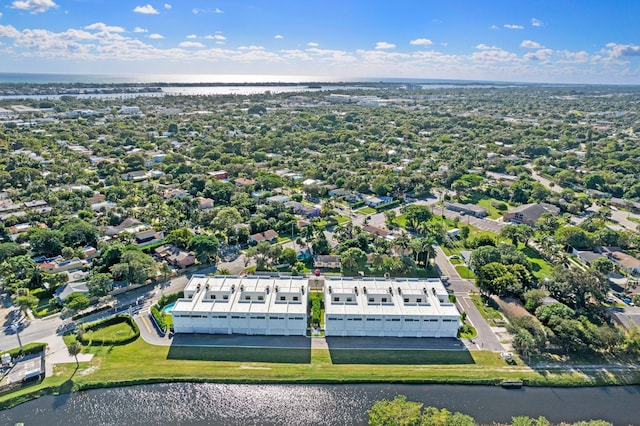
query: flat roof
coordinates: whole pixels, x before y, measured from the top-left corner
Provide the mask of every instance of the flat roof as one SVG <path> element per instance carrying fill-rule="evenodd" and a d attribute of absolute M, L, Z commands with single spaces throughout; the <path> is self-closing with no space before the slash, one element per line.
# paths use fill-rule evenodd
<path fill-rule="evenodd" d="M 352 278 L 341 277 L 343 278 L 327 278 L 324 285 L 325 297 L 325 309 L 326 315 L 339 314 L 337 315 L 384 316 L 437 316 L 458 317 L 459 313 L 455 305 L 449 302 L 447 290 L 439 279 L 418 279 Z M 339 300 L 335 301 L 336 296 Z"/>
<path fill-rule="evenodd" d="M 303 277 L 237 276 L 217 276 L 193 275 L 184 290 L 184 298 L 177 300 L 173 310 L 173 314 L 188 313 L 246 313 L 306 314 L 308 285 L 307 279 Z"/>

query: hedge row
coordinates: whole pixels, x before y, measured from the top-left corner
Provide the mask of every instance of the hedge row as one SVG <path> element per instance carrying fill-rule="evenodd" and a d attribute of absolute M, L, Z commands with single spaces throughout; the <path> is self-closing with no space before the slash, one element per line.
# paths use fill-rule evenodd
<path fill-rule="evenodd" d="M 73 316 L 72 315 L 72 320 L 77 320 L 87 316 L 107 310 L 114 308 L 110 305 L 108 304 L 97 307 L 95 309 L 85 310 Z"/>
<path fill-rule="evenodd" d="M 166 295 L 160 298 L 156 304 L 156 305 L 160 310 L 165 306 L 169 304 L 178 300 L 179 299 L 184 297 L 184 291 L 180 291 L 178 292 Z"/>
<path fill-rule="evenodd" d="M 21 355 L 25 355 L 23 356 L 39 353 L 45 351 L 47 344 L 45 343 L 30 343 L 23 346 L 22 350 L 19 348 L 14 348 L 9 350 L 1 353 L 9 353 L 13 359 Z"/>
<path fill-rule="evenodd" d="M 157 305 L 152 305 L 150 309 L 151 314 L 153 317 L 160 331 L 165 332 L 167 328 L 167 326 L 166 322 L 164 318 L 164 315 L 160 309 L 158 309 Z"/>
<path fill-rule="evenodd" d="M 99 321 L 84 325 L 83 330 L 84 332 L 78 334 L 78 339 L 82 344 L 89 345 L 103 345 L 107 344 L 120 345 L 132 342 L 140 336 L 140 331 L 137 325 L 131 316 L 121 314 Z M 87 336 L 86 332 L 95 330 L 117 324 L 122 323 L 126 322 L 134 331 L 133 335 L 123 336 L 122 337 L 116 336 L 111 339 L 93 339 Z"/>
<path fill-rule="evenodd" d="M 376 212 L 379 212 L 387 210 L 395 207 L 401 204 L 401 200 L 396 200 L 391 202 L 375 207 Z"/>

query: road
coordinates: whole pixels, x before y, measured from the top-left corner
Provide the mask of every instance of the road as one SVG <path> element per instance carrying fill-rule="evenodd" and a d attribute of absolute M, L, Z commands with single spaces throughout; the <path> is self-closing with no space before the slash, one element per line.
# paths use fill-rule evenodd
<path fill-rule="evenodd" d="M 550 180 L 540 175 L 535 171 L 533 169 L 533 165 L 530 163 L 528 163 L 524 166 L 531 171 L 532 178 L 540 183 L 548 189 L 553 192 L 560 193 L 562 192 L 563 188 L 557 185 Z"/>
<path fill-rule="evenodd" d="M 500 352 L 504 351 L 504 347 L 501 343 L 493 330 L 484 319 L 472 301 L 469 292 L 477 290 L 475 284 L 468 280 L 462 279 L 457 272 L 447 256 L 439 246 L 436 246 L 436 252 L 435 263 L 438 270 L 448 278 L 444 279 L 445 285 L 456 297 L 456 303 L 459 310 L 467 313 L 467 319 L 472 326 L 476 329 L 478 334 L 476 338 L 472 339 L 462 339 L 469 349 L 473 349 L 488 350 L 496 352 Z"/>

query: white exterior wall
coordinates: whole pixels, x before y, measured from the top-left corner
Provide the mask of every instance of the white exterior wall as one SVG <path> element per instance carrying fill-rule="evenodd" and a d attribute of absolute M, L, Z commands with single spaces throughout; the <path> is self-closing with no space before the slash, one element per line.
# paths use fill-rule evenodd
<path fill-rule="evenodd" d="M 210 277 L 202 275 L 193 275 L 185 289 L 185 297 L 177 301 L 172 312 L 175 333 L 234 334 L 259 335 L 306 335 L 307 325 L 307 280 L 301 277 L 276 278 L 270 277 L 248 277 L 222 276 Z"/>
<path fill-rule="evenodd" d="M 460 323 L 460 315 L 455 305 L 449 302 L 447 293 L 440 279 L 419 280 L 415 279 L 397 280 L 373 279 L 357 279 L 340 278 L 325 280 L 325 336 L 421 337 L 456 337 Z"/>

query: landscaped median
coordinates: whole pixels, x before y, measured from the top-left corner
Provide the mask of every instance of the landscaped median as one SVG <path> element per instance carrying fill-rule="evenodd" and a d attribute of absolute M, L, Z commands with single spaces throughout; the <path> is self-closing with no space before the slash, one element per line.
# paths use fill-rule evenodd
<path fill-rule="evenodd" d="M 507 365 L 498 354 L 486 351 L 374 351 L 376 356 L 366 356 L 370 351 L 347 350 L 335 351 L 324 349 L 298 349 L 306 354 L 301 358 L 292 354 L 292 349 L 222 348 L 185 346 L 180 347 L 153 346 L 139 339 L 122 345 L 93 345 L 84 347 L 83 352 L 95 354 L 91 362 L 81 363 L 77 372 L 73 363 L 56 365 L 53 376 L 45 378 L 41 383 L 30 385 L 0 396 L 0 410 L 45 394 L 66 393 L 83 389 L 176 381 L 243 383 L 361 383 L 365 382 L 479 384 L 497 385 L 506 380 L 522 380 L 526 385 L 543 386 L 586 386 L 640 383 L 640 373 L 634 371 L 608 374 L 587 375 L 578 371 L 548 370 L 537 372 L 520 363 L 514 366 Z"/>

